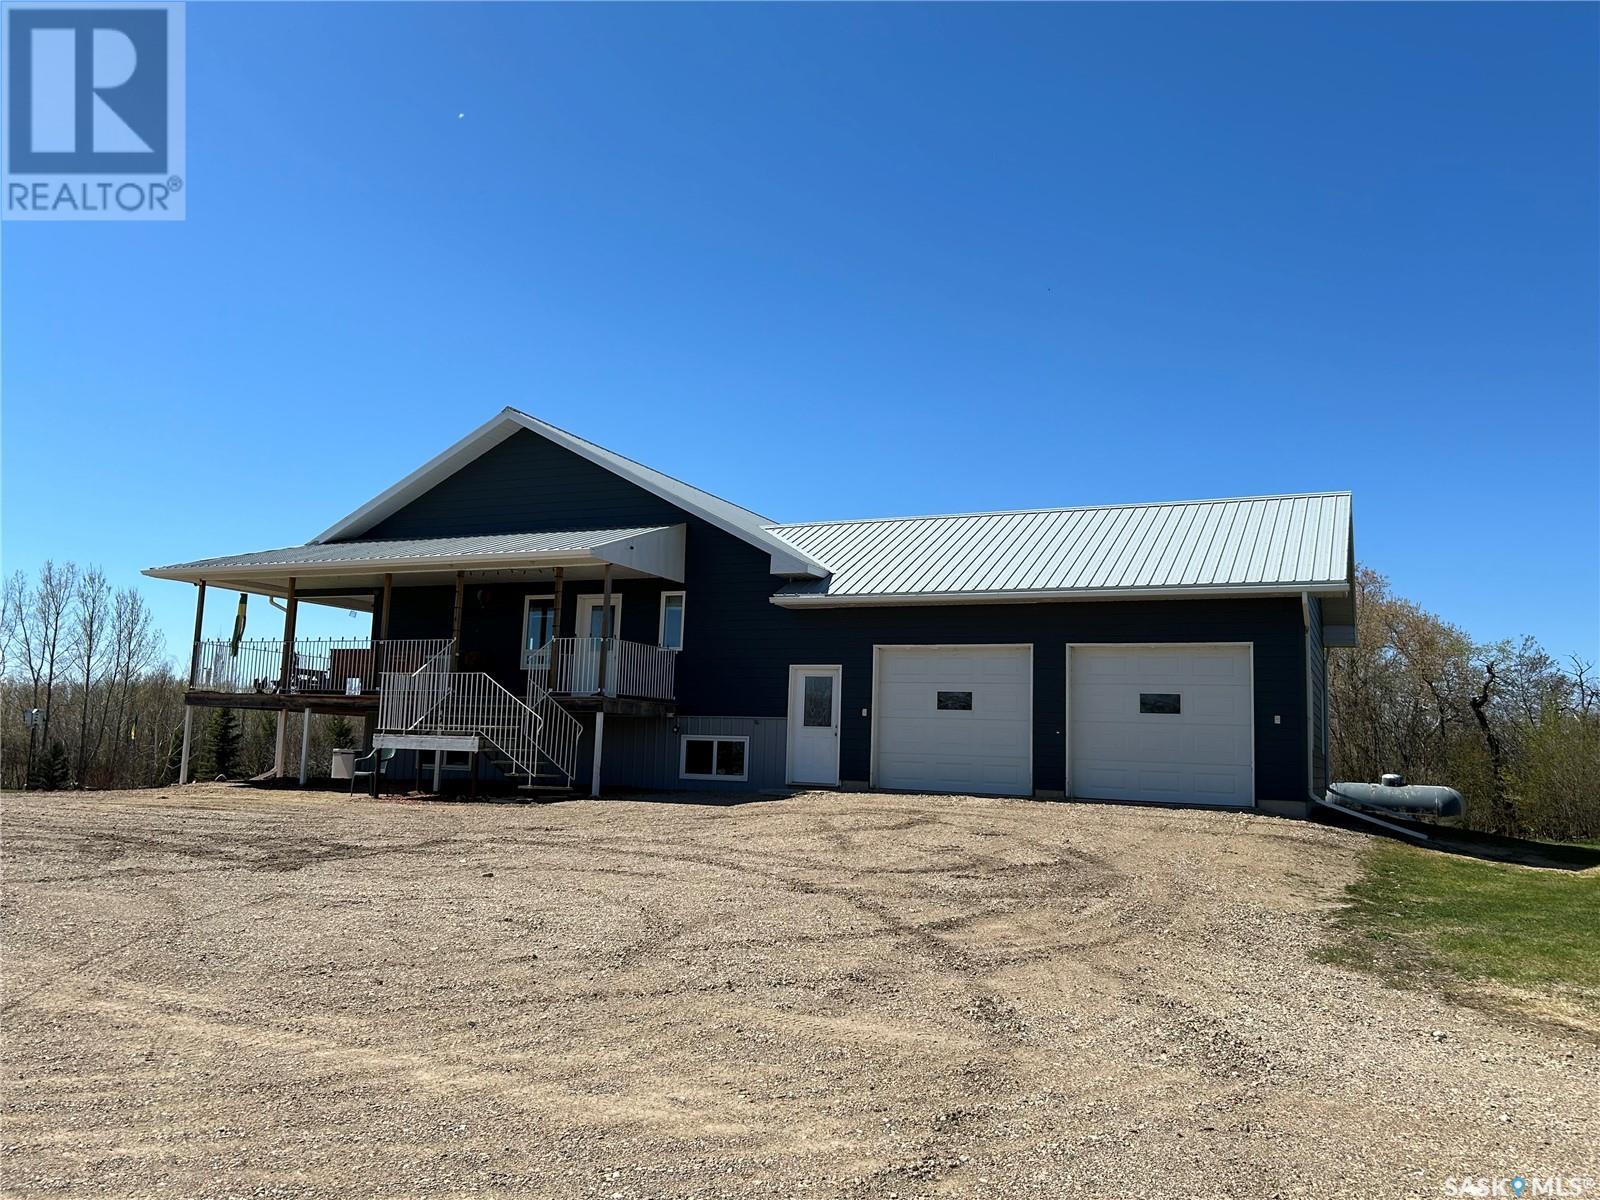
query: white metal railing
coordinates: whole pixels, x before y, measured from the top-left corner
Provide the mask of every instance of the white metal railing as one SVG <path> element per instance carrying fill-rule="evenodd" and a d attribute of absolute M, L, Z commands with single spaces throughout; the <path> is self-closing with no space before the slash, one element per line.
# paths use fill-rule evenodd
<path fill-rule="evenodd" d="M 189 687 L 199 690 L 233 693 L 269 693 L 357 695 L 375 690 L 379 671 L 409 673 L 453 648 L 453 639 L 368 639 L 296 638 L 285 669 L 284 639 L 248 639 L 235 643 L 227 639 L 202 640 L 193 646 Z"/>
<path fill-rule="evenodd" d="M 674 698 L 676 650 L 614 638 L 556 638 L 528 656 L 528 681 L 557 696 L 603 696 L 669 700 Z"/>
<path fill-rule="evenodd" d="M 534 680 L 530 673 L 527 685 L 526 706 L 540 719 L 538 751 L 570 784 L 576 772 L 578 747 L 582 731 L 581 723 L 562 707 L 553 695 Z"/>
<path fill-rule="evenodd" d="M 437 735 L 478 736 L 488 740 L 531 780 L 538 772 L 541 717 L 486 673 L 421 669 L 409 674 L 384 672 L 381 681 L 378 724 L 380 731 Z"/>

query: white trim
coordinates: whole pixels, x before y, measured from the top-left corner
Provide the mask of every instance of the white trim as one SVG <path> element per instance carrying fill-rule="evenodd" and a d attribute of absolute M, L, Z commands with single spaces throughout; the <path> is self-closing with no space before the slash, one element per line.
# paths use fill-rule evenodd
<path fill-rule="evenodd" d="M 803 551 L 767 529 L 771 523 L 755 513 L 633 461 L 514 408 L 506 407 L 499 414 L 314 538 L 314 543 L 354 538 L 524 428 L 768 553 L 773 573 L 824 577 L 829 569 Z"/>
<path fill-rule="evenodd" d="M 791 664 L 789 668 L 786 704 L 786 741 L 785 782 L 792 786 L 839 786 L 841 775 L 840 764 L 841 760 L 840 741 L 842 734 L 842 664 Z M 807 781 L 798 784 L 793 777 L 794 750 L 793 746 L 795 733 L 804 714 L 796 714 L 794 703 L 796 675 L 805 673 L 830 673 L 834 676 L 833 705 L 834 761 L 833 778 L 831 782 Z"/>
<path fill-rule="evenodd" d="M 870 719 L 869 787 L 878 788 L 880 652 L 884 650 L 940 650 L 1025 649 L 1028 653 L 1028 697 L 1029 795 L 1037 793 L 1035 728 L 1037 723 L 1034 686 L 1035 643 L 886 643 L 873 645 Z"/>
<path fill-rule="evenodd" d="M 686 590 L 675 590 L 673 591 L 664 591 L 660 594 L 658 624 L 658 647 L 682 650 L 686 635 Z M 669 597 L 677 597 L 679 602 L 680 625 L 678 646 L 668 647 L 665 641 L 665 619 L 667 611 L 667 601 Z"/>
<path fill-rule="evenodd" d="M 554 616 L 554 596 L 552 591 L 541 593 L 525 593 L 521 628 L 520 665 L 523 670 L 528 669 L 531 656 L 540 647 L 530 647 L 528 637 L 531 606 L 534 601 L 549 601 L 552 607 L 552 619 Z M 551 638 L 559 636 L 552 622 Z"/>
<path fill-rule="evenodd" d="M 587 638 L 593 636 L 603 636 L 590 633 L 591 613 L 602 606 L 604 592 L 582 593 L 577 596 L 574 636 L 580 638 Z M 621 638 L 622 604 L 622 594 L 614 590 L 611 594 L 611 600 L 615 613 L 612 624 L 612 637 Z"/>
<path fill-rule="evenodd" d="M 1244 597 L 1297 597 L 1305 593 L 1342 595 L 1347 589 L 1346 583 L 1322 581 L 1302 584 L 1232 585 L 1197 587 L 1155 587 L 1080 589 L 1048 589 L 1025 591 L 992 591 L 831 595 L 773 595 L 770 603 L 786 608 L 1034 603 L 1048 601 L 1198 598 L 1227 596 Z"/>
<path fill-rule="evenodd" d="M 678 778 L 688 780 L 736 782 L 748 781 L 749 775 L 750 737 L 746 735 L 732 735 L 708 733 L 681 733 L 680 738 L 680 757 Z M 741 742 L 744 746 L 744 772 L 738 775 L 721 774 L 715 773 L 718 753 L 713 745 L 713 774 L 691 774 L 686 771 L 686 757 L 687 743 L 692 740 L 718 742 Z"/>
<path fill-rule="evenodd" d="M 1063 729 L 1063 748 L 1065 756 L 1064 790 L 1068 799 L 1074 798 L 1071 783 L 1071 694 L 1072 690 L 1071 653 L 1074 648 L 1089 649 L 1120 648 L 1174 648 L 1245 647 L 1249 648 L 1249 726 L 1251 734 L 1251 780 L 1250 784 L 1251 808 L 1259 807 L 1257 787 L 1257 734 L 1255 700 L 1255 643 L 1251 641 L 1210 641 L 1205 642 L 1070 642 L 1065 645 L 1066 699 Z M 1242 812 L 1242 807 L 1234 805 L 1196 806 L 1197 807 L 1216 807 Z"/>

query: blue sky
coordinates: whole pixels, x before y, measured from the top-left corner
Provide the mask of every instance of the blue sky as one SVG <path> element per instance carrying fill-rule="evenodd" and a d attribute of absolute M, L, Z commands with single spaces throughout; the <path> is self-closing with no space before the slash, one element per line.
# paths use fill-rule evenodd
<path fill-rule="evenodd" d="M 520 407 L 780 520 L 1351 488 L 1360 556 L 1408 595 L 1485 639 L 1533 632 L 1554 652 L 1600 656 L 1600 386 L 1597 370 L 1598 8 L 1578 5 L 898 6 L 869 7 L 305 5 L 190 4 L 188 15 L 188 221 L 184 223 L 8 224 L 3 231 L 3 565 L 31 569 L 47 556 L 98 562 L 120 583 L 146 565 L 303 542 L 506 404 Z M 193 588 L 142 580 L 174 645 L 187 642 Z"/>

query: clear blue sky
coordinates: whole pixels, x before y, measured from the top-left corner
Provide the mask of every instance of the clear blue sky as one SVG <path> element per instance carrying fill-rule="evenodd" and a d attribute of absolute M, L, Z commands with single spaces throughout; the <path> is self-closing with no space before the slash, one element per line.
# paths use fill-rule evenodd
<path fill-rule="evenodd" d="M 1485 639 L 1532 632 L 1554 652 L 1600 656 L 1600 381 L 1597 377 L 1598 10 L 1594 5 L 875 7 L 305 5 L 189 6 L 187 223 L 9 224 L 3 229 L 4 567 L 32 568 L 47 555 L 101 563 L 121 583 L 146 565 L 304 541 L 509 402 L 781 520 L 1350 488 L 1354 491 L 1359 555 L 1407 594 Z M 143 580 L 173 643 L 187 642 L 193 588 Z"/>

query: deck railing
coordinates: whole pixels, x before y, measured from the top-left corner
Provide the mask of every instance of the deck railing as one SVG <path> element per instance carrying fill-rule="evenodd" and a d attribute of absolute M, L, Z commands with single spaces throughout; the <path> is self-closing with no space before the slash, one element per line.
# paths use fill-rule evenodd
<path fill-rule="evenodd" d="M 346 695 L 354 696 L 377 691 L 379 671 L 410 674 L 453 647 L 452 639 L 321 639 L 295 639 L 285 672 L 285 642 L 281 639 L 249 639 L 234 643 L 227 639 L 203 640 L 194 646 L 189 685 L 193 690 L 232 693 Z"/>
<path fill-rule="evenodd" d="M 381 731 L 431 735 L 480 737 L 495 745 L 530 782 L 539 772 L 541 716 L 484 672 L 435 671 L 425 668 L 409 674 L 383 672 L 377 725 Z"/>
<path fill-rule="evenodd" d="M 598 696 L 669 700 L 674 698 L 676 650 L 614 638 L 556 638 L 528 656 L 529 681 L 556 696 Z"/>

